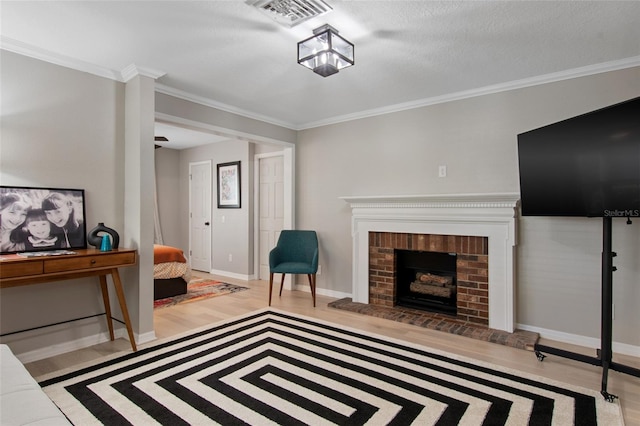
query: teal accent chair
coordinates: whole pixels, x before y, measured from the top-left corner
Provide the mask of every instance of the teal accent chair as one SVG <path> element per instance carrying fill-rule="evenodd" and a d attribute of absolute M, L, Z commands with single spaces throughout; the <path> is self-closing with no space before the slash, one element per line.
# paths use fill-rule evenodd
<path fill-rule="evenodd" d="M 270 275 L 269 284 L 269 306 L 271 306 L 272 290 L 274 273 L 282 273 L 279 296 L 281 296 L 284 281 L 286 274 L 305 274 L 308 276 L 314 307 L 316 306 L 316 275 L 318 268 L 318 254 L 319 252 L 317 235 L 315 231 L 301 230 L 282 230 L 276 246 L 270 253 L 269 258 Z"/>

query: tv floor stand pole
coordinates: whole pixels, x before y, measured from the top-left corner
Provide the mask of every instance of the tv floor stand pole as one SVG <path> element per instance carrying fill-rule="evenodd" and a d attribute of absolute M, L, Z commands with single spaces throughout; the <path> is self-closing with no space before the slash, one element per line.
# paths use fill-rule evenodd
<path fill-rule="evenodd" d="M 601 393 L 606 400 L 611 401 L 617 397 L 607 392 L 608 372 L 611 366 L 612 356 L 612 323 L 613 317 L 612 313 L 613 305 L 613 273 L 616 269 L 613 265 L 613 259 L 617 254 L 612 251 L 612 217 L 603 217 L 603 243 L 602 260 L 601 305 L 601 346 L 599 356 L 603 369 L 602 374 Z"/>
<path fill-rule="evenodd" d="M 543 361 L 546 356 L 542 352 L 552 354 L 602 367 L 601 395 L 609 402 L 613 402 L 618 397 L 607 392 L 609 369 L 640 377 L 640 369 L 620 364 L 612 361 L 613 297 L 613 272 L 617 269 L 613 265 L 613 258 L 617 255 L 612 250 L 612 217 L 603 217 L 603 240 L 601 290 L 601 346 L 595 358 L 589 356 L 543 345 L 536 344 L 534 349 L 539 361 Z"/>

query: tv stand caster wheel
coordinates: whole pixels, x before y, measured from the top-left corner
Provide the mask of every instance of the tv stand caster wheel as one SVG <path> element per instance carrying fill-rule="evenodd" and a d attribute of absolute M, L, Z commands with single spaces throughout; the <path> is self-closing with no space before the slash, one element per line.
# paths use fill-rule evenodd
<path fill-rule="evenodd" d="M 538 361 L 542 362 L 546 357 L 547 356 L 541 353 L 541 352 L 536 350 L 535 352 L 536 358 L 537 356 Z"/>
<path fill-rule="evenodd" d="M 604 390 L 600 392 L 606 401 L 611 403 L 618 399 L 618 396 L 611 394 Z"/>

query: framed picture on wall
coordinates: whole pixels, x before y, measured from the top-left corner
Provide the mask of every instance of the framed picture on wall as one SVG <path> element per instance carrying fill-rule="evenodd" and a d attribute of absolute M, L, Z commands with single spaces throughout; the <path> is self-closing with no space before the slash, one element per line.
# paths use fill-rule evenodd
<path fill-rule="evenodd" d="M 217 194 L 217 202 L 218 208 L 240 208 L 241 206 L 240 169 L 240 161 L 232 162 L 217 164 L 217 183 L 218 187 Z"/>

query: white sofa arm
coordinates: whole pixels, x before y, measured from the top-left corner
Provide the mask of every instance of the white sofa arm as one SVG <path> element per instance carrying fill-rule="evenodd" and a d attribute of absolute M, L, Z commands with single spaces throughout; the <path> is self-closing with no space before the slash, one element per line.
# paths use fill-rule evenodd
<path fill-rule="evenodd" d="M 3 344 L 0 347 L 0 425 L 7 426 L 29 425 L 54 426 L 71 424 L 56 406 L 48 397 L 7 345 Z"/>

